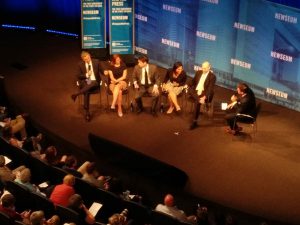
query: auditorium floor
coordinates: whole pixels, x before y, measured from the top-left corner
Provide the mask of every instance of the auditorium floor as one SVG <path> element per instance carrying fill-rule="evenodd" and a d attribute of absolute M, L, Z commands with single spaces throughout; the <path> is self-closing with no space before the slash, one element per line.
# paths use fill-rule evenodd
<path fill-rule="evenodd" d="M 183 170 L 190 178 L 184 190 L 190 193 L 220 204 L 271 219 L 300 224 L 300 117 L 300 113 L 262 101 L 262 110 L 258 119 L 258 130 L 255 136 L 244 135 L 233 137 L 224 132 L 225 125 L 221 114 L 216 114 L 211 121 L 206 115 L 201 116 L 200 127 L 192 131 L 188 130 L 191 116 L 188 112 L 181 116 L 169 116 L 161 114 L 155 119 L 148 113 L 137 115 L 130 112 L 125 113 L 124 118 L 118 118 L 116 114 L 98 108 L 96 96 L 92 96 L 92 120 L 88 123 L 84 121 L 82 111 L 78 103 L 71 100 L 70 95 L 76 90 L 75 83 L 75 71 L 77 63 L 80 58 L 80 40 L 45 35 L 40 33 L 8 32 L 1 32 L 0 39 L 1 54 L 0 69 L 0 75 L 4 76 L 8 95 L 19 107 L 30 114 L 38 123 L 82 149 L 92 156 L 87 136 L 90 132 L 112 141 L 120 143 L 144 154 L 160 160 Z M 233 92 L 217 86 L 215 95 L 216 105 L 216 113 L 220 102 L 227 101 Z M 103 92 L 101 105 L 106 106 L 106 97 Z"/>

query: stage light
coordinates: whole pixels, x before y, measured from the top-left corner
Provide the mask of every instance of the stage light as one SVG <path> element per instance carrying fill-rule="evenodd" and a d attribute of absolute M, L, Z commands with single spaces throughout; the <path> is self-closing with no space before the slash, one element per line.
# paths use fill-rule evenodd
<path fill-rule="evenodd" d="M 36 28 L 31 26 L 23 26 L 19 25 L 5 24 L 0 25 L 4 28 L 11 28 L 16 29 L 31 30 L 36 30 Z"/>
<path fill-rule="evenodd" d="M 57 34 L 61 35 L 70 36 L 78 38 L 79 35 L 77 34 L 65 32 L 53 30 L 47 29 L 46 32 Z"/>

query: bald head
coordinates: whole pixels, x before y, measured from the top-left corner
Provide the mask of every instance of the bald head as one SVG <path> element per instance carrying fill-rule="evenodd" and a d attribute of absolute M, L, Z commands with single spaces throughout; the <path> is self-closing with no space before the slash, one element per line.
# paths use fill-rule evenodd
<path fill-rule="evenodd" d="M 204 74 L 208 72 L 209 72 L 209 71 L 211 67 L 209 62 L 208 61 L 204 61 L 202 64 L 202 70 Z"/>
<path fill-rule="evenodd" d="M 164 199 L 164 203 L 165 205 L 170 207 L 173 206 L 174 206 L 174 198 L 171 194 L 167 194 Z"/>

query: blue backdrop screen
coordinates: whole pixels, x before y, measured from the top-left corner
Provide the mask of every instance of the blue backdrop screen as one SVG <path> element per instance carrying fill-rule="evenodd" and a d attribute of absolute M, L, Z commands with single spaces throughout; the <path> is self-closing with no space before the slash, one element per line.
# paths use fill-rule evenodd
<path fill-rule="evenodd" d="M 136 52 L 149 55 L 151 61 L 164 67 L 171 67 L 175 61 L 182 61 L 187 72 L 192 77 L 203 61 L 208 60 L 211 64 L 217 76 L 217 84 L 234 90 L 238 82 L 245 81 L 252 87 L 257 97 L 300 111 L 299 95 L 300 87 L 299 48 L 300 50 L 299 27 L 300 10 L 265 0 L 233 0 L 229 1 L 213 0 L 201 0 L 197 1 L 187 0 L 183 2 L 179 0 L 136 0 Z"/>

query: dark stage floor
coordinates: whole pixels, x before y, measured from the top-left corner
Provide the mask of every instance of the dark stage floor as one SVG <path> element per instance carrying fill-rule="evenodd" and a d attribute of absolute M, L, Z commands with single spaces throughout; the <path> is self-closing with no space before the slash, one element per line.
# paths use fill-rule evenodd
<path fill-rule="evenodd" d="M 92 121 L 88 123 L 84 121 L 82 112 L 77 103 L 72 102 L 70 95 L 75 89 L 75 69 L 80 56 L 80 41 L 76 40 L 36 33 L 8 32 L 1 32 L 1 48 L 0 75 L 5 76 L 5 81 L 8 94 L 13 102 L 26 111 L 41 125 L 46 126 L 49 130 L 88 152 L 90 149 L 87 136 L 89 132 L 124 145 L 183 170 L 190 177 L 185 190 L 193 194 L 212 201 L 253 214 L 276 220 L 300 224 L 300 130 L 300 117 L 298 112 L 262 101 L 262 110 L 258 119 L 258 131 L 255 136 L 244 135 L 236 137 L 232 137 L 224 132 L 224 123 L 219 114 L 211 121 L 206 116 L 202 117 L 199 128 L 193 131 L 188 131 L 190 115 L 186 114 L 179 117 L 160 115 L 157 119 L 146 113 L 138 115 L 129 112 L 125 114 L 123 118 L 118 118 L 116 114 L 108 113 L 97 107 L 97 100 L 95 95 L 92 99 Z M 216 102 L 227 101 L 233 92 L 217 86 L 215 95 Z M 106 105 L 106 97 L 102 95 L 102 104 Z"/>

